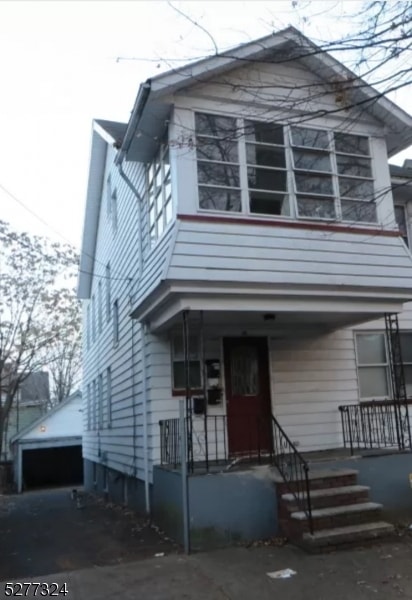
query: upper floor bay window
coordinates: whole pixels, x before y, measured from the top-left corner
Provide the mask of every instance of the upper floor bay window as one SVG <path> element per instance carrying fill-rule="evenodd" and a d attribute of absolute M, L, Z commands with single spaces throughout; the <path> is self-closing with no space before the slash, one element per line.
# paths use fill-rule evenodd
<path fill-rule="evenodd" d="M 201 113 L 197 113 L 195 117 L 199 204 L 200 209 L 267 215 L 282 215 L 306 218 L 374 223 L 377 219 L 369 144 L 369 139 L 364 136 L 305 127 L 265 123 Z"/>
<path fill-rule="evenodd" d="M 171 174 L 168 145 L 162 144 L 152 162 L 148 165 L 147 172 L 148 205 L 149 223 L 149 230 L 150 242 L 152 246 L 161 236 L 172 218 Z"/>
<path fill-rule="evenodd" d="M 394 207 L 395 215 L 395 219 L 397 224 L 403 240 L 408 248 L 409 246 L 408 218 L 406 211 L 406 205 L 395 205 Z"/>

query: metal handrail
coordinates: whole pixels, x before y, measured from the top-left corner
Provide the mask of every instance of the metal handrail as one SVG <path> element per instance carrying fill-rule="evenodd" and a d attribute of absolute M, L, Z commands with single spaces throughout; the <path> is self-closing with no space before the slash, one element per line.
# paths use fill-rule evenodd
<path fill-rule="evenodd" d="M 312 535 L 314 531 L 310 490 L 309 466 L 307 462 L 300 453 L 281 426 L 276 418 L 272 414 L 273 448 L 273 462 L 281 475 L 289 491 L 294 497 L 300 510 L 305 513 L 308 520 L 309 530 Z"/>

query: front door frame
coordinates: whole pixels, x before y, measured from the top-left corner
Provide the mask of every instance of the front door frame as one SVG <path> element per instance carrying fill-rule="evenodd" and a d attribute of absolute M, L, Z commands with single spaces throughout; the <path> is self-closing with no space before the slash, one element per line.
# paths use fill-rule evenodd
<path fill-rule="evenodd" d="M 272 410 L 271 391 L 269 338 L 266 336 L 255 336 L 251 337 L 247 336 L 228 336 L 223 338 L 223 361 L 225 388 L 228 444 L 228 451 L 229 457 L 239 456 L 243 454 L 256 455 L 260 456 L 261 452 L 267 453 L 271 453 L 273 449 L 273 442 L 271 420 Z M 238 344 L 249 345 L 257 347 L 260 390 L 255 402 L 259 403 L 261 407 L 254 405 L 257 416 L 260 411 L 259 418 L 263 416 L 263 423 L 267 417 L 268 429 L 267 434 L 265 429 L 265 441 L 262 447 L 258 446 L 254 449 L 249 448 L 242 451 L 238 449 L 233 450 L 233 428 L 235 415 L 230 413 L 234 410 L 230 405 L 233 401 L 231 389 L 230 352 Z"/>

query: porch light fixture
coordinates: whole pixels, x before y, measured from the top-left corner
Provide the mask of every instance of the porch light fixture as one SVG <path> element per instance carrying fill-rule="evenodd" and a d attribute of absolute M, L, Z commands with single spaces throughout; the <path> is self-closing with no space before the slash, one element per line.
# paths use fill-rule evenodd
<path fill-rule="evenodd" d="M 267 313 L 263 315 L 263 320 L 266 321 L 274 321 L 276 319 L 276 315 L 272 313 Z"/>

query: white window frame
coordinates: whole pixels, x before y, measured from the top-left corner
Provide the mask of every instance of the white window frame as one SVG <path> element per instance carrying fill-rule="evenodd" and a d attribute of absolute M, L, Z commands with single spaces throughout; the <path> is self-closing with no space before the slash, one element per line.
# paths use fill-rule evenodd
<path fill-rule="evenodd" d="M 359 398 L 360 402 L 368 402 L 372 400 L 387 400 L 392 398 L 392 386 L 389 359 L 390 361 L 388 343 L 386 333 L 383 331 L 369 330 L 355 331 L 355 352 L 357 371 L 359 394 Z M 369 397 L 362 397 L 360 388 L 359 369 L 366 368 L 369 367 L 380 367 L 385 368 L 385 372 L 388 390 L 388 395 Z M 386 357 L 386 362 L 382 363 L 367 363 L 360 365 L 359 362 L 357 338 L 363 335 L 382 335 L 384 340 L 385 353 Z M 400 330 L 400 338 L 404 334 L 412 335 L 412 331 L 408 330 Z M 404 357 L 403 358 L 403 363 L 404 367 L 412 367 L 412 362 L 405 362 Z M 405 379 L 405 384 L 407 385 L 406 377 Z"/>
<path fill-rule="evenodd" d="M 171 370 L 172 388 L 174 392 L 184 392 L 185 388 L 185 385 L 181 386 L 175 386 L 174 367 L 174 363 L 184 363 L 185 358 L 184 355 L 184 351 L 180 354 L 176 354 L 175 349 L 175 341 L 178 339 L 183 344 L 182 334 L 175 333 L 170 337 L 171 360 Z M 189 362 L 195 362 L 199 363 L 200 383 L 198 387 L 190 389 L 202 390 L 203 373 L 201 357 L 200 338 L 196 335 L 189 335 L 190 340 L 194 340 L 195 349 L 194 356 L 189 356 Z M 193 343 L 191 346 L 193 350 Z"/>
<path fill-rule="evenodd" d="M 147 223 L 150 247 L 152 247 L 162 238 L 173 218 L 174 212 L 172 198 L 172 177 L 170 159 L 169 147 L 167 143 L 161 143 L 151 163 L 146 166 L 146 193 Z"/>
<path fill-rule="evenodd" d="M 258 213 L 250 211 L 249 190 L 247 179 L 246 149 L 247 141 L 244 134 L 244 121 L 259 122 L 258 118 L 237 119 L 239 129 L 238 144 L 238 151 L 241 200 L 241 211 L 231 211 L 201 208 L 199 202 L 199 187 L 206 185 L 198 181 L 196 167 L 196 182 L 197 212 L 203 214 L 210 214 L 214 213 L 227 216 L 233 216 L 246 215 L 252 218 L 270 218 L 305 221 L 350 223 L 351 225 L 366 226 L 377 226 L 379 222 L 378 206 L 374 198 L 376 221 L 362 221 L 348 218 L 342 219 L 341 201 L 363 202 L 367 203 L 371 201 L 358 198 L 341 197 L 339 187 L 339 176 L 356 181 L 367 181 L 372 183 L 375 190 L 374 161 L 371 145 L 371 137 L 363 133 L 340 131 L 336 129 L 327 129 L 323 127 L 303 127 L 317 131 L 326 131 L 330 145 L 325 150 L 330 157 L 331 171 L 324 174 L 332 177 L 332 194 L 330 198 L 334 201 L 335 211 L 335 217 L 326 217 L 299 215 L 297 203 L 297 191 L 296 187 L 291 127 L 280 122 L 275 125 L 283 126 L 286 172 L 287 170 L 287 189 L 285 193 L 289 199 L 289 214 Z M 370 177 L 339 174 L 337 164 L 337 156 L 353 156 L 370 161 Z M 334 133 L 349 135 L 367 139 L 369 154 L 351 154 L 335 150 Z M 193 128 L 195 132 L 195 116 L 196 112 L 209 115 L 235 118 L 231 115 L 218 113 L 211 111 L 194 111 L 193 116 Z M 199 159 L 205 163 L 205 159 L 196 157 L 196 166 Z M 319 194 L 320 203 L 326 195 Z M 310 151 L 310 147 L 305 147 L 306 151 Z M 233 191 L 240 189 L 232 187 Z"/>

